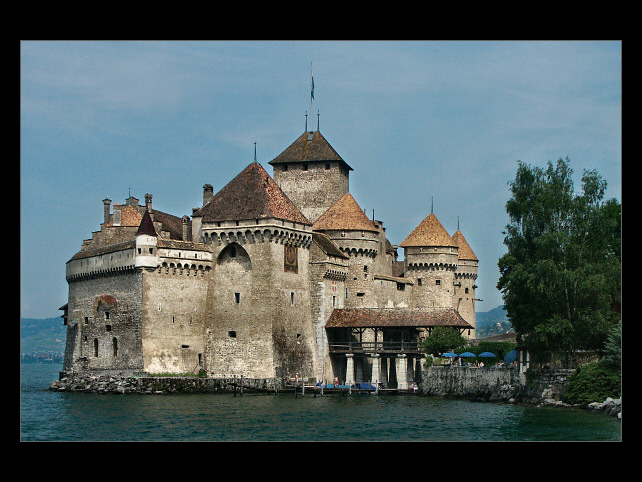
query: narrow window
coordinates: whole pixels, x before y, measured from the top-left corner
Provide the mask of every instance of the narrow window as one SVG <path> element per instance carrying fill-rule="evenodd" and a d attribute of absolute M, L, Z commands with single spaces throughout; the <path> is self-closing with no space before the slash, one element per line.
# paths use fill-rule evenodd
<path fill-rule="evenodd" d="M 284 165 L 283 166 L 283 171 L 288 171 L 288 165 L 286 164 Z"/>
<path fill-rule="evenodd" d="M 239 292 L 235 292 L 234 295 L 235 299 L 235 303 L 238 304 L 240 303 L 240 294 Z"/>
<path fill-rule="evenodd" d="M 330 164 L 328 163 L 325 164 L 325 169 L 328 170 L 330 169 Z"/>
<path fill-rule="evenodd" d="M 89 324 L 89 319 L 88 317 L 84 317 L 85 324 Z"/>
<path fill-rule="evenodd" d="M 152 254 L 153 254 L 153 248 L 149 248 L 149 253 Z"/>
<path fill-rule="evenodd" d="M 364 237 L 365 237 L 365 231 L 362 231 L 362 232 L 361 236 Z"/>
<path fill-rule="evenodd" d="M 345 288 L 345 299 L 348 299 L 348 288 Z"/>
<path fill-rule="evenodd" d="M 422 279 L 420 278 L 418 278 L 418 286 L 422 286 Z"/>
<path fill-rule="evenodd" d="M 112 341 L 113 351 L 113 356 L 116 357 L 118 352 L 118 344 L 117 339 L 115 336 Z"/>
<path fill-rule="evenodd" d="M 232 258 L 236 258 L 237 254 L 236 253 L 236 248 L 235 246 L 231 246 L 230 249 L 230 257 Z"/>
<path fill-rule="evenodd" d="M 199 353 L 198 356 L 198 364 L 201 368 L 203 366 L 202 353 Z"/>
<path fill-rule="evenodd" d="M 293 292 L 291 292 L 291 305 L 294 305 L 295 293 Z"/>
<path fill-rule="evenodd" d="M 98 340 L 96 337 L 94 340 L 94 356 L 97 357 L 98 357 Z"/>
<path fill-rule="evenodd" d="M 332 299 L 332 306 L 335 307 L 336 307 L 336 296 L 333 296 Z"/>
<path fill-rule="evenodd" d="M 110 313 L 109 311 L 105 311 L 104 315 L 104 319 L 106 320 L 110 319 Z"/>
<path fill-rule="evenodd" d="M 366 265 L 364 265 L 364 267 L 363 271 L 366 272 L 368 271 L 368 266 Z"/>
<path fill-rule="evenodd" d="M 140 256 L 141 252 L 141 248 L 138 248 L 138 253 Z"/>
<path fill-rule="evenodd" d="M 106 330 L 107 332 L 111 332 L 111 327 L 112 329 L 111 325 L 106 325 Z"/>
<path fill-rule="evenodd" d="M 345 237 L 346 235 L 345 231 L 342 231 L 341 233 L 341 237 Z"/>
<path fill-rule="evenodd" d="M 468 294 L 469 292 L 469 288 L 465 288 L 465 294 Z"/>
<path fill-rule="evenodd" d="M 303 167 L 303 171 L 307 171 L 308 169 L 308 164 L 304 164 Z"/>

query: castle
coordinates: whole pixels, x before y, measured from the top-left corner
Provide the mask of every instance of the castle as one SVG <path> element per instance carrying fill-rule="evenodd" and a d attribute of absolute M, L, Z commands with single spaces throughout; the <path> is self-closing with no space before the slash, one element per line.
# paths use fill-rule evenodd
<path fill-rule="evenodd" d="M 382 222 L 368 217 L 349 192 L 350 167 L 319 132 L 307 130 L 271 162 L 273 177 L 255 160 L 215 194 L 212 185 L 204 184 L 202 203 L 188 216 L 179 217 L 154 209 L 151 194 L 146 194 L 144 206 L 132 195 L 121 205 L 104 198 L 104 221 L 65 266 L 69 290 L 68 303 L 62 307 L 67 333 L 63 372 L 126 371 L 165 374 L 205 373 L 214 378 L 238 377 L 278 380 L 297 377 L 313 381 L 375 382 L 388 387 L 405 388 L 420 376 L 423 353 L 419 344 L 437 326 L 453 326 L 464 336 L 474 337 L 476 284 L 478 260 L 459 229 L 451 237 L 432 212 L 397 246 L 390 244 Z M 397 261 L 398 249 L 403 248 L 403 261 Z"/>

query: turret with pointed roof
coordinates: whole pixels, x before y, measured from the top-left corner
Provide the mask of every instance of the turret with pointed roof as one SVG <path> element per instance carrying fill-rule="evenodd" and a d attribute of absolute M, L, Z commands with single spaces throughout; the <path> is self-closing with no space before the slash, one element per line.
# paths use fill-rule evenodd
<path fill-rule="evenodd" d="M 455 273 L 454 296 L 454 303 L 456 308 L 460 314 L 472 327 L 476 327 L 476 312 L 475 308 L 476 294 L 476 280 L 478 276 L 478 259 L 461 231 L 458 229 L 452 236 L 453 240 L 458 246 L 458 266 Z M 475 337 L 475 332 L 465 334 L 470 337 Z"/>
<path fill-rule="evenodd" d="M 319 131 L 313 132 L 306 131 L 279 155 L 268 163 L 273 166 L 274 180 L 299 209 L 311 222 L 315 221 L 342 196 L 349 192 L 349 173 L 352 169 L 339 155 Z"/>
<path fill-rule="evenodd" d="M 400 245 L 404 250 L 405 276 L 415 283 L 414 300 L 415 306 L 434 307 L 445 307 L 452 306 L 454 293 L 454 274 L 458 264 L 458 246 L 433 213 L 430 213 L 411 233 Z"/>

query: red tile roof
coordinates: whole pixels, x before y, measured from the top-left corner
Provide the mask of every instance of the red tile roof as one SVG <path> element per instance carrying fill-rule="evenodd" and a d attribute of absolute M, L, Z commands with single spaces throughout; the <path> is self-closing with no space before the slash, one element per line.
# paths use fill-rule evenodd
<path fill-rule="evenodd" d="M 255 162 L 249 165 L 231 181 L 225 186 L 204 206 L 193 214 L 193 216 L 203 216 L 203 222 L 273 218 L 305 224 L 311 224 L 281 189 L 260 164 Z"/>

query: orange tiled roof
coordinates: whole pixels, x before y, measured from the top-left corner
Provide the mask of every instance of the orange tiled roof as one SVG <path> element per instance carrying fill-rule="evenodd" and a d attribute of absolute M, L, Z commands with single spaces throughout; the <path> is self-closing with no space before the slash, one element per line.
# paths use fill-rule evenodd
<path fill-rule="evenodd" d="M 463 234 L 459 229 L 453 234 L 452 238 L 459 247 L 458 253 L 459 253 L 458 259 L 465 260 L 469 260 L 478 261 L 478 259 L 470 246 L 466 240 Z"/>
<path fill-rule="evenodd" d="M 401 247 L 416 246 L 448 246 L 457 247 L 457 245 L 441 224 L 435 215 L 432 213 L 423 220 L 399 246 Z"/>
<path fill-rule="evenodd" d="M 321 231 L 328 230 L 349 230 L 379 232 L 377 228 L 371 220 L 366 215 L 351 195 L 348 193 L 344 195 L 316 220 L 313 226 L 313 230 Z"/>

